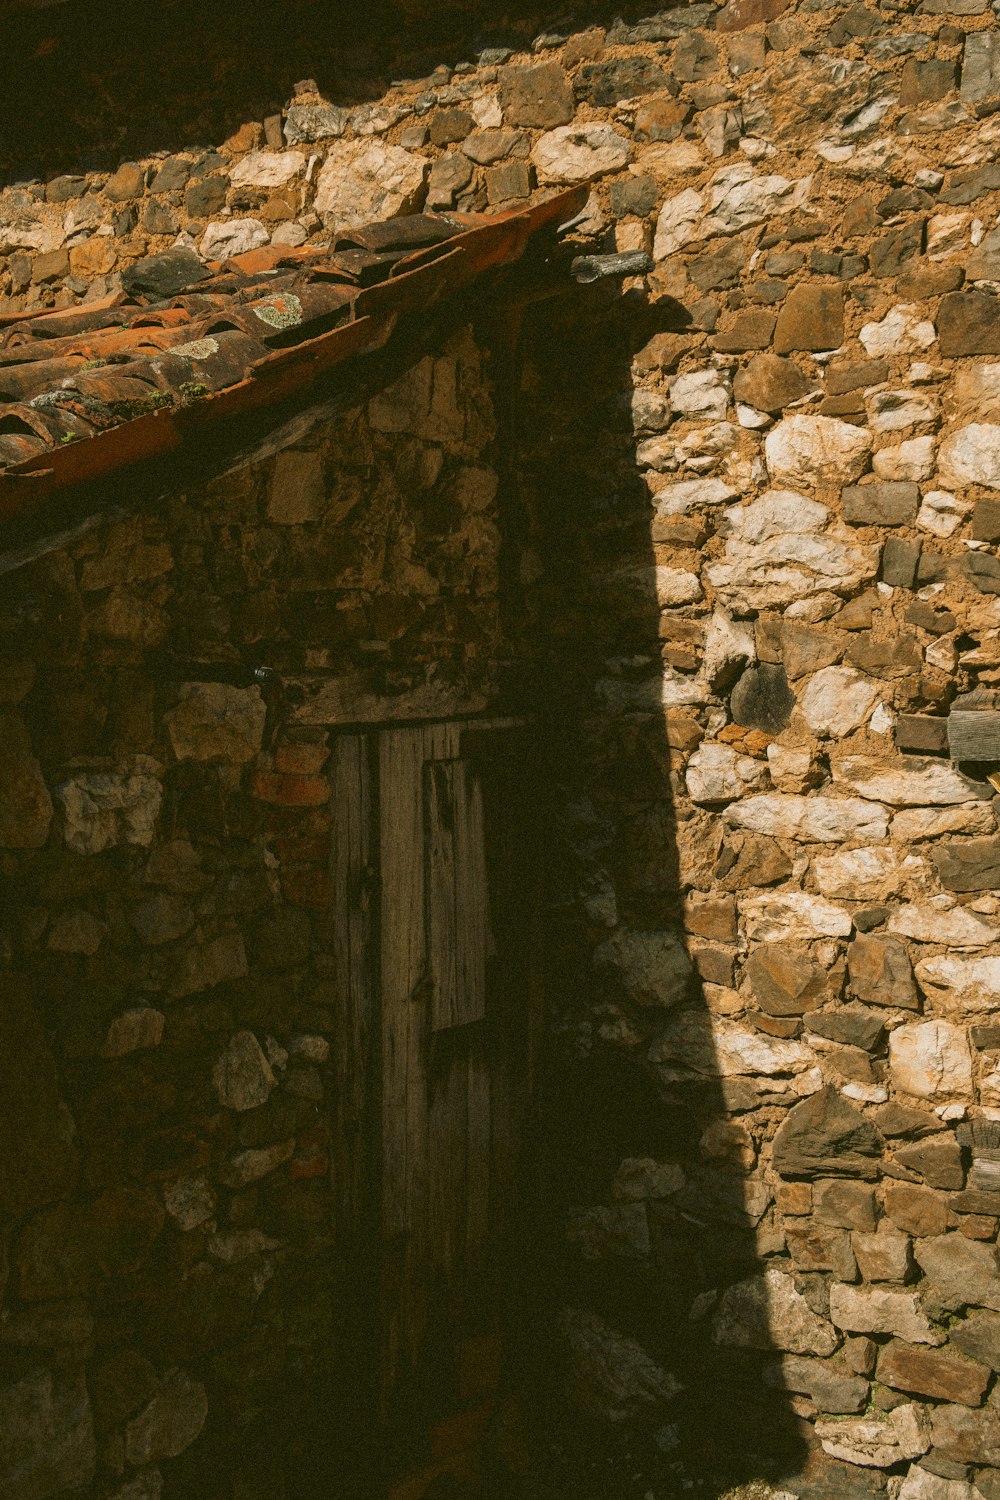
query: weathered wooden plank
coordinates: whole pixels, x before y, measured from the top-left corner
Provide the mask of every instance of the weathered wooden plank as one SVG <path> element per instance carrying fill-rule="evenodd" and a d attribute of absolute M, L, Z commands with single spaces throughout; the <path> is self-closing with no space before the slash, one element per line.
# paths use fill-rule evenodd
<path fill-rule="evenodd" d="M 464 1210 L 467 1143 L 467 1100 L 468 1048 L 465 1034 L 453 1028 L 433 1036 L 434 1061 L 430 1083 L 429 1246 L 431 1258 L 428 1273 L 439 1300 L 443 1296 L 453 1298 L 461 1292 L 461 1264 L 464 1241 Z"/>
<path fill-rule="evenodd" d="M 453 759 L 460 731 L 454 723 L 388 730 L 380 734 L 380 807 L 383 1048 L 383 1169 L 382 1224 L 395 1274 L 386 1282 L 384 1392 L 387 1396 L 404 1372 L 417 1366 L 431 1305 L 433 1252 L 430 1182 L 434 1151 L 430 1115 L 431 1050 L 429 954 L 427 944 L 427 853 L 426 762 Z"/>
<path fill-rule="evenodd" d="M 424 1217 L 420 1206 L 426 1183 L 426 1123 L 420 1087 L 419 1033 L 420 993 L 425 979 L 424 906 L 423 741 L 421 729 L 399 729 L 379 735 L 379 835 L 381 871 L 380 938 L 382 1074 L 382 1172 L 381 1217 L 383 1242 L 382 1307 L 382 1399 L 384 1411 L 405 1370 L 415 1361 L 415 1341 L 424 1318 L 418 1270 L 426 1254 Z"/>
<path fill-rule="evenodd" d="M 485 1028 L 477 1027 L 469 1036 L 467 1079 L 467 1159 L 464 1208 L 465 1216 L 465 1250 L 466 1274 L 470 1279 L 479 1276 L 489 1235 L 491 1202 L 492 1154 L 491 1085 L 488 1039 Z"/>
<path fill-rule="evenodd" d="M 1000 711 L 957 711 L 953 709 L 947 719 L 948 746 L 951 759 L 958 761 L 981 762 L 1000 762 Z"/>
<path fill-rule="evenodd" d="M 427 763 L 425 775 L 427 846 L 427 937 L 431 985 L 431 1028 L 438 1031 L 456 1024 L 459 1015 L 457 954 L 460 937 L 456 904 L 456 813 L 455 778 L 460 762 L 433 760 Z"/>
<path fill-rule="evenodd" d="M 377 1141 L 373 1138 L 378 1125 L 373 1103 L 379 1096 L 376 1000 L 371 948 L 371 908 L 372 814 L 368 740 L 364 736 L 335 736 L 330 761 L 332 832 L 331 836 L 332 940 L 335 981 L 340 1002 L 339 1025 L 332 1059 L 336 1080 L 332 1183 L 335 1204 L 338 1241 L 363 1235 L 371 1209 L 371 1189 Z"/>
<path fill-rule="evenodd" d="M 423 749 L 421 729 L 400 729 L 379 736 L 379 813 L 381 868 L 381 935 L 383 1192 L 383 1234 L 391 1235 L 408 1229 L 408 1183 L 411 1169 L 419 1165 L 423 1132 L 419 1127 L 412 1133 L 409 1101 L 412 1061 L 410 1056 L 411 1002 L 425 975 L 424 908 Z"/>
<path fill-rule="evenodd" d="M 454 787 L 456 982 L 455 1024 L 467 1024 L 483 1019 L 486 1012 L 486 961 L 491 939 L 489 928 L 489 902 L 481 783 L 473 765 L 464 760 L 456 763 Z"/>

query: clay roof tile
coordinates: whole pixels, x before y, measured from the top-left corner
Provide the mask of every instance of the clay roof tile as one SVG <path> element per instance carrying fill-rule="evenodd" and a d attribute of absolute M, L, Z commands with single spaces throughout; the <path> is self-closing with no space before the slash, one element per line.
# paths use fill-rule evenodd
<path fill-rule="evenodd" d="M 135 290 L 56 312 L 0 316 L 0 516 L 11 516 L 55 491 L 174 449 L 208 423 L 305 391 L 317 374 L 383 345 L 398 318 L 450 295 L 490 269 L 517 260 L 534 232 L 570 220 L 586 198 L 587 184 L 519 210 L 500 215 L 422 214 L 371 224 L 342 233 L 332 248 L 268 246 L 207 267 L 194 258 L 173 280 L 174 295 L 157 301 L 146 289 L 156 278 L 133 278 Z"/>

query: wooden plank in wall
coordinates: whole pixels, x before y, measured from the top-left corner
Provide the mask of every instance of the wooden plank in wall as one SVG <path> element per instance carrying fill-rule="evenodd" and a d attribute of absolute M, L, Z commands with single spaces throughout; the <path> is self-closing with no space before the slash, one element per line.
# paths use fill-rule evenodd
<path fill-rule="evenodd" d="M 332 1189 L 336 1205 L 336 1229 L 340 1241 L 361 1236 L 369 1219 L 377 1121 L 372 1102 L 378 1097 L 378 1043 L 371 947 L 372 806 L 368 740 L 361 735 L 335 736 L 330 761 L 332 828 L 331 843 L 332 911 L 332 939 L 340 1022 L 332 1061 L 336 1077 L 336 1099 L 333 1141 Z"/>
<path fill-rule="evenodd" d="M 428 883 L 427 936 L 432 984 L 431 1023 L 434 1031 L 483 1020 L 486 1008 L 486 960 L 491 941 L 481 785 L 474 766 L 463 760 L 434 759 L 427 761 L 427 837 Z"/>
<path fill-rule="evenodd" d="M 459 1205 L 465 1216 L 465 1266 L 467 1278 L 478 1277 L 481 1270 L 490 1227 L 492 1162 L 492 1106 L 489 1038 L 484 1027 L 478 1027 L 470 1035 L 467 1069 L 467 1160 L 464 1204 Z"/>
<path fill-rule="evenodd" d="M 450 760 L 431 760 L 426 765 L 427 891 L 427 932 L 431 985 L 431 1026 L 436 1031 L 456 1024 L 459 1013 L 457 950 L 458 940 L 456 894 L 456 831 L 455 782 L 458 763 Z"/>
<path fill-rule="evenodd" d="M 413 1000 L 425 976 L 423 764 L 423 730 L 417 728 L 392 730 L 379 735 L 379 813 L 381 865 L 381 979 L 383 1067 L 383 1186 L 382 1213 L 383 1233 L 388 1236 L 409 1230 L 408 1200 L 410 1175 L 420 1170 L 423 1130 L 411 1131 L 410 1084 L 418 1058 L 411 1057 L 411 1011 L 420 1009 Z"/>
<path fill-rule="evenodd" d="M 423 772 L 423 730 L 418 728 L 387 731 L 379 734 L 380 962 L 382 1029 L 382 1175 L 381 1216 L 383 1247 L 381 1273 L 383 1410 L 407 1370 L 412 1367 L 425 1310 L 418 1268 L 426 1254 L 425 1216 L 420 1204 L 426 1190 L 427 1133 L 419 1086 L 422 1055 L 421 1025 L 425 1007 L 420 1002 L 426 967 L 425 934 Z"/>
<path fill-rule="evenodd" d="M 455 809 L 455 839 L 456 959 L 458 1008 L 457 1024 L 466 1024 L 483 1019 L 486 1012 L 486 962 L 492 946 L 481 782 L 474 763 L 461 759 L 456 762 L 454 785 Z"/>
<path fill-rule="evenodd" d="M 395 729 L 379 733 L 379 830 L 381 857 L 381 943 L 383 1184 L 382 1189 L 384 1395 L 388 1395 L 404 1372 L 415 1367 L 426 1327 L 432 1291 L 431 1128 L 430 970 L 427 938 L 426 763 L 453 760 L 458 748 L 459 728 L 448 724 Z"/>

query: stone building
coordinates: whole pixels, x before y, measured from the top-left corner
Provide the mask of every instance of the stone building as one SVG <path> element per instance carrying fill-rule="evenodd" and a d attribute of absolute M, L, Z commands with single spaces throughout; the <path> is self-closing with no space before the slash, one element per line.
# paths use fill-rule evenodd
<path fill-rule="evenodd" d="M 233 48 L 231 18 L 201 18 L 195 55 L 150 50 L 150 108 L 135 77 L 136 37 L 66 8 L 16 11 L 0 209 L 0 857 L 4 876 L 0 1096 L 0 1500 L 279 1500 L 363 1494 L 672 1495 L 764 1478 L 800 1500 L 996 1500 L 1000 1493 L 1000 803 L 1000 32 L 987 0 L 827 4 L 822 0 L 700 0 L 685 7 L 486 17 L 412 5 L 350 35 L 300 4 L 277 34 Z"/>

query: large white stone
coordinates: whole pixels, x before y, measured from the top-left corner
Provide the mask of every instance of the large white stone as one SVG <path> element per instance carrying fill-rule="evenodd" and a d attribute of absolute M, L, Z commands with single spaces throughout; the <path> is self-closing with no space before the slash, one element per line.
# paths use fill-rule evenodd
<path fill-rule="evenodd" d="M 996 824 L 991 805 L 985 802 L 971 802 L 942 808 L 912 808 L 897 813 L 891 824 L 891 836 L 904 845 L 955 833 L 986 835 L 995 832 Z"/>
<path fill-rule="evenodd" d="M 957 366 L 954 375 L 954 395 L 956 408 L 971 415 L 980 416 L 993 416 L 1000 412 L 1000 362 L 990 361 Z"/>
<path fill-rule="evenodd" d="M 895 850 L 884 846 L 850 850 L 840 850 L 828 855 L 817 855 L 813 861 L 813 869 L 818 889 L 824 896 L 843 899 L 880 901 L 897 891 L 906 874 L 901 858 Z"/>
<path fill-rule="evenodd" d="M 903 1460 L 921 1456 L 931 1445 L 929 1418 L 924 1409 L 912 1402 L 893 1410 L 882 1417 L 851 1418 L 821 1417 L 816 1421 L 816 1432 L 826 1453 L 846 1463 L 883 1469 L 891 1467 Z"/>
<path fill-rule="evenodd" d="M 223 261 L 259 248 L 268 243 L 269 234 L 261 220 L 249 218 L 214 221 L 208 224 L 202 237 L 199 249 L 203 258 L 208 261 Z"/>
<path fill-rule="evenodd" d="M 686 773 L 686 782 L 688 793 L 692 800 L 700 804 L 709 805 L 732 801 L 765 784 L 767 780 L 767 766 L 760 761 L 738 753 L 732 746 L 716 743 L 704 743 L 690 757 Z"/>
<path fill-rule="evenodd" d="M 725 810 L 725 820 L 732 825 L 758 833 L 810 842 L 834 843 L 844 840 L 861 843 L 881 843 L 887 835 L 888 815 L 884 807 L 858 798 L 813 797 L 773 792 L 751 797 Z"/>
<path fill-rule="evenodd" d="M 811 183 L 811 178 L 793 181 L 776 174 L 759 174 L 748 164 L 741 163 L 717 171 L 709 183 L 708 207 L 709 212 L 704 222 L 705 234 L 732 234 L 800 207 L 807 199 Z"/>
<path fill-rule="evenodd" d="M 939 476 L 943 485 L 958 488 L 969 485 L 980 485 L 995 490 L 1000 488 L 1000 423 L 974 423 L 953 432 L 941 444 L 938 457 Z"/>
<path fill-rule="evenodd" d="M 726 417 L 730 398 L 727 388 L 720 378 L 719 371 L 708 369 L 680 374 L 671 384 L 669 395 L 671 408 L 677 413 L 688 416 L 699 416 L 707 419 L 722 420 Z"/>
<path fill-rule="evenodd" d="M 716 506 L 735 499 L 738 492 L 724 481 L 716 478 L 707 478 L 681 481 L 665 485 L 655 491 L 654 500 L 657 517 L 689 513 L 691 509 L 703 506 Z"/>
<path fill-rule="evenodd" d="M 654 242 L 654 259 L 658 262 L 675 253 L 692 240 L 702 236 L 701 224 L 703 209 L 701 193 L 689 188 L 665 200 L 659 214 Z"/>
<path fill-rule="evenodd" d="M 164 1459 L 176 1457 L 190 1446 L 200 1434 L 208 1414 L 208 1401 L 204 1386 L 181 1369 L 175 1368 L 166 1372 L 156 1393 L 140 1413 L 127 1426 L 125 1436 L 125 1451 L 129 1463 L 136 1467 Z"/>
<path fill-rule="evenodd" d="M 936 1008 L 962 1016 L 990 1013 L 1000 1009 L 1000 955 L 965 956 L 956 954 L 942 954 L 922 960 L 915 965 L 915 974 L 921 988 L 934 1002 Z"/>
<path fill-rule="evenodd" d="M 535 144 L 532 154 L 540 183 L 574 183 L 619 170 L 628 164 L 631 154 L 631 145 L 628 139 L 607 124 L 572 124 L 558 127 L 542 135 Z"/>
<path fill-rule="evenodd" d="M 707 684 L 698 677 L 665 667 L 662 672 L 635 680 L 622 677 L 610 677 L 598 679 L 595 684 L 595 699 L 605 713 L 612 715 L 624 713 L 653 713 L 674 708 L 704 704 L 708 698 Z"/>
<path fill-rule="evenodd" d="M 860 756 L 846 756 L 832 760 L 831 766 L 834 782 L 846 784 L 859 795 L 897 806 L 944 806 L 988 799 L 992 790 L 965 776 L 949 762 L 939 759 L 910 756 L 891 762 Z"/>
<path fill-rule="evenodd" d="M 808 940 L 824 937 L 848 937 L 854 925 L 848 913 L 824 898 L 801 891 L 789 891 L 740 896 L 739 905 L 747 940 L 751 942 L 773 942 L 799 939 Z"/>
<path fill-rule="evenodd" d="M 841 738 L 860 728 L 868 721 L 879 699 L 880 684 L 850 668 L 833 666 L 822 669 L 810 678 L 799 699 L 799 708 L 810 729 L 821 737 Z"/>
<path fill-rule="evenodd" d="M 773 742 L 768 745 L 766 753 L 771 778 L 775 788 L 781 792 L 799 794 L 808 791 L 823 779 L 823 772 L 810 748 L 799 748 Z"/>
<path fill-rule="evenodd" d="M 718 608 L 713 612 L 706 629 L 703 653 L 703 672 L 708 682 L 715 688 L 732 682 L 734 670 L 744 663 L 752 661 L 756 658 L 756 647 L 754 630 L 752 624 L 734 620 L 723 610 Z"/>
<path fill-rule="evenodd" d="M 897 1500 L 984 1500 L 981 1492 L 972 1484 L 960 1479 L 946 1479 L 915 1464 L 909 1470 L 897 1495 Z"/>
<path fill-rule="evenodd" d="M 702 588 L 698 575 L 688 570 L 659 564 L 654 571 L 654 579 L 657 601 L 661 608 L 668 608 L 698 601 L 702 598 Z M 643 588 L 647 582 L 646 569 L 642 568 L 637 581 Z"/>
<path fill-rule="evenodd" d="M 874 358 L 918 352 L 927 349 L 936 341 L 937 333 L 933 323 L 921 317 L 921 308 L 911 304 L 896 304 L 881 320 L 869 322 L 862 326 L 859 337 L 867 353 Z"/>
<path fill-rule="evenodd" d="M 817 532 L 824 529 L 830 519 L 830 511 L 828 507 L 796 491 L 781 489 L 771 489 L 749 504 L 731 507 L 725 514 L 725 521 L 728 528 L 745 542 L 760 544 L 777 537 Z"/>
<path fill-rule="evenodd" d="M 231 180 L 234 185 L 262 188 L 273 188 L 282 186 L 301 174 L 306 160 L 300 152 L 280 152 L 259 151 L 248 154 L 232 171 Z"/>
<path fill-rule="evenodd" d="M 930 398 L 908 390 L 879 391 L 871 397 L 868 404 L 869 424 L 874 432 L 880 433 L 904 431 L 922 423 L 934 421 L 937 415 L 937 406 Z"/>
<path fill-rule="evenodd" d="M 668 1021 L 651 1046 L 649 1056 L 665 1080 L 686 1078 L 693 1074 L 708 1076 L 770 1076 L 801 1073 L 812 1066 L 815 1060 L 812 1050 L 800 1042 L 776 1038 L 723 1017 L 712 1015 L 700 1009 L 684 1009 Z"/>
<path fill-rule="evenodd" d="M 692 966 L 677 931 L 657 929 L 636 929 L 622 927 L 596 949 L 593 956 L 596 968 L 616 983 L 633 1003 L 643 1006 L 671 1006 L 684 999 Z"/>
<path fill-rule="evenodd" d="M 897 445 L 880 449 L 873 456 L 872 465 L 874 473 L 881 479 L 896 481 L 920 481 L 930 476 L 934 468 L 935 440 L 932 436 L 921 436 L 906 440 Z"/>
<path fill-rule="evenodd" d="M 713 1319 L 712 1336 L 715 1343 L 725 1346 L 768 1350 L 778 1349 L 795 1354 L 829 1355 L 835 1350 L 838 1340 L 830 1323 L 812 1311 L 804 1296 L 796 1289 L 792 1277 L 775 1269 L 771 1269 L 730 1286 L 722 1294 Z"/>
<path fill-rule="evenodd" d="M 847 1333 L 892 1334 L 914 1344 L 940 1345 L 945 1342 L 945 1334 L 933 1328 L 914 1291 L 892 1291 L 880 1288 L 856 1286 L 834 1283 L 830 1289 L 830 1314 L 832 1322 Z"/>
<path fill-rule="evenodd" d="M 396 146 L 369 140 L 336 143 L 330 150 L 318 178 L 314 208 L 328 228 L 336 231 L 415 212 L 420 206 L 430 165 L 429 160 Z"/>
<path fill-rule="evenodd" d="M 809 486 L 843 484 L 858 478 L 864 472 L 872 445 L 871 435 L 866 430 L 832 417 L 797 414 L 784 418 L 765 438 L 765 457 L 769 473 L 775 482 Z"/>
<path fill-rule="evenodd" d="M 947 259 L 956 254 L 968 250 L 968 231 L 971 219 L 971 213 L 959 211 L 934 214 L 929 218 L 927 225 L 926 253 L 931 260 Z"/>
<path fill-rule="evenodd" d="M 749 542 L 739 533 L 727 539 L 724 558 L 705 567 L 705 575 L 725 605 L 739 613 L 751 609 L 779 608 L 819 593 L 850 593 L 878 573 L 879 549 L 833 538 L 802 533 L 776 535 L 761 544 Z"/>
<path fill-rule="evenodd" d="M 969 1097 L 972 1085 L 972 1065 L 968 1040 L 964 1031 L 948 1022 L 932 1020 L 907 1024 L 894 1030 L 889 1037 L 890 1072 L 894 1085 L 905 1093 L 927 1099 Z"/>
<path fill-rule="evenodd" d="M 221 1104 L 226 1108 L 243 1111 L 259 1107 L 267 1101 L 277 1084 L 270 1064 L 253 1033 L 241 1030 L 233 1035 L 226 1049 L 217 1060 L 213 1072 L 213 1082 Z"/>
<path fill-rule="evenodd" d="M 634 1421 L 658 1410 L 681 1389 L 679 1382 L 655 1363 L 638 1342 L 621 1334 L 593 1313 L 568 1307 L 560 1316 L 561 1330 L 568 1347 L 567 1381 L 570 1398 L 591 1419 L 617 1424 Z"/>
<path fill-rule="evenodd" d="M 939 537 L 947 537 L 955 532 L 973 508 L 973 502 L 958 497 L 948 490 L 928 490 L 923 496 L 916 518 L 917 527 Z"/>
<path fill-rule="evenodd" d="M 70 778 L 55 789 L 55 794 L 62 807 L 64 819 L 64 836 L 68 847 L 80 854 L 96 854 L 113 845 L 128 843 L 147 846 L 152 843 L 162 798 L 162 789 L 156 773 L 161 769 L 156 762 L 146 757 L 138 757 L 132 771 L 83 773 Z"/>
<path fill-rule="evenodd" d="M 902 907 L 891 916 L 887 928 L 893 934 L 922 942 L 957 948 L 983 947 L 1000 938 L 1000 929 L 966 908 L 958 905 L 952 898 L 945 896 Z"/>

